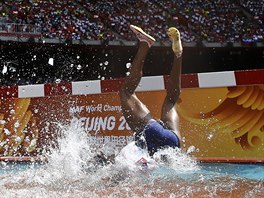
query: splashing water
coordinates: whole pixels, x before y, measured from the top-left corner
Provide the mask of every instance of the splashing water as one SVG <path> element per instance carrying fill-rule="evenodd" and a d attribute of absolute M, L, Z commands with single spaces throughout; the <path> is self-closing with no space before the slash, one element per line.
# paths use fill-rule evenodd
<path fill-rule="evenodd" d="M 186 172 L 187 173 L 191 173 L 199 170 L 199 167 L 197 166 L 197 162 L 192 159 L 188 156 L 186 154 L 182 153 L 180 149 L 175 149 L 169 148 L 167 149 L 161 150 L 155 153 L 153 157 L 154 157 L 155 161 L 158 162 L 159 165 L 165 166 L 168 168 L 170 168 L 180 173 Z"/>
<path fill-rule="evenodd" d="M 49 154 L 47 154 L 48 162 L 43 164 L 32 163 L 25 166 L 22 164 L 8 164 L 4 162 L 0 163 L 0 168 L 6 172 L 0 174 L 0 193 L 2 197 L 72 197 L 196 197 L 201 196 L 205 197 L 226 196 L 250 196 L 259 197 L 263 195 L 264 189 L 263 180 L 256 180 L 234 177 L 226 172 L 222 174 L 211 169 L 203 170 L 201 165 L 179 150 L 170 149 L 162 150 L 154 154 L 153 159 L 153 167 L 145 169 L 130 162 L 123 158 L 117 157 L 116 163 L 108 162 L 101 164 L 96 157 L 101 151 L 108 155 L 119 152 L 114 147 L 108 144 L 102 148 L 95 145 L 91 145 L 86 133 L 82 131 L 61 126 L 59 132 L 60 136 L 56 148 L 50 148 Z M 262 169 L 257 169 L 261 174 Z"/>

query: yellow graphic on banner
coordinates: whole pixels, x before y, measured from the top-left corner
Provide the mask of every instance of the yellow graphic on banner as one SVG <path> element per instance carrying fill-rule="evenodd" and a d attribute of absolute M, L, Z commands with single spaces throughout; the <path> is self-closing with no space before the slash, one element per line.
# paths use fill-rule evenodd
<path fill-rule="evenodd" d="M 264 147 L 264 85 L 257 85 L 255 86 L 246 86 L 200 89 L 187 89 L 183 90 L 179 101 L 177 105 L 177 111 L 182 119 L 181 124 L 182 130 L 189 130 L 204 134 L 206 138 L 201 142 L 206 143 L 214 142 L 214 146 L 222 149 L 227 154 L 230 150 L 230 155 L 236 156 L 243 153 L 244 149 L 244 155 L 247 150 L 256 151 L 259 155 L 263 157 Z M 212 156 L 212 150 L 217 153 L 221 153 L 221 151 L 217 151 L 217 149 L 213 149 L 208 146 L 208 150 L 206 155 Z M 233 143 L 240 145 L 241 150 L 236 147 Z M 195 144 L 199 147 L 204 147 L 203 145 Z M 192 134 L 197 137 L 199 134 Z"/>
<path fill-rule="evenodd" d="M 32 112 L 33 111 L 29 110 L 30 100 L 32 99 L 26 98 L 24 99 L 9 99 L 4 101 L 4 102 L 0 100 L 1 109 L 0 116 L 0 152 L 5 156 L 9 156 L 21 154 L 29 153 L 35 150 L 37 142 L 38 136 L 38 128 L 36 124 L 36 118 L 32 116 Z"/>

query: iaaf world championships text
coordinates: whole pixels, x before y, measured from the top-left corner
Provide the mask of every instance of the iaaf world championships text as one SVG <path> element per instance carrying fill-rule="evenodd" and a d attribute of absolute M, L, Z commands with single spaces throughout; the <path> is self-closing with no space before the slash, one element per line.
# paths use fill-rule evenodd
<path fill-rule="evenodd" d="M 83 111 L 86 111 L 88 113 L 96 112 L 100 112 L 107 111 L 105 112 L 113 111 L 120 112 L 121 110 L 121 106 L 114 106 L 107 104 L 106 104 L 103 106 L 102 104 L 98 104 L 96 105 L 80 106 L 70 107 L 69 112 L 73 114 L 74 113 L 79 113 Z"/>

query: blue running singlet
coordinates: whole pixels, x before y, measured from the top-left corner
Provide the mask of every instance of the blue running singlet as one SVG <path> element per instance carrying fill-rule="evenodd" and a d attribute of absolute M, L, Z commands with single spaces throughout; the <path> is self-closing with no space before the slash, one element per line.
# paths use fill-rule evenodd
<path fill-rule="evenodd" d="M 143 135 L 146 142 L 146 145 L 149 153 L 152 155 L 158 150 L 164 148 L 173 147 L 171 148 L 176 148 L 176 147 L 180 148 L 180 141 L 178 137 L 172 130 L 166 129 L 162 122 L 161 122 L 151 119 L 145 127 L 142 133 L 136 135 L 135 138 L 136 142 L 140 143 L 141 140 L 142 141 L 141 135 Z M 142 146 L 142 142 L 141 141 L 141 146 Z"/>

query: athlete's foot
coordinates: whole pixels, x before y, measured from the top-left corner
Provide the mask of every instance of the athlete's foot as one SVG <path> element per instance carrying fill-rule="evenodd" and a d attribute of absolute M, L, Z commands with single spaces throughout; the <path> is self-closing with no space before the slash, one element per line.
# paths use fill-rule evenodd
<path fill-rule="evenodd" d="M 141 28 L 134 25 L 130 25 L 130 29 L 135 33 L 140 42 L 146 42 L 148 45 L 148 47 L 151 47 L 156 40 L 151 36 L 144 32 Z"/>
<path fill-rule="evenodd" d="M 180 33 L 179 30 L 174 27 L 170 27 L 167 32 L 168 35 L 172 41 L 172 49 L 176 56 L 176 57 L 180 57 L 182 54 L 183 49 L 182 46 L 180 37 Z"/>

